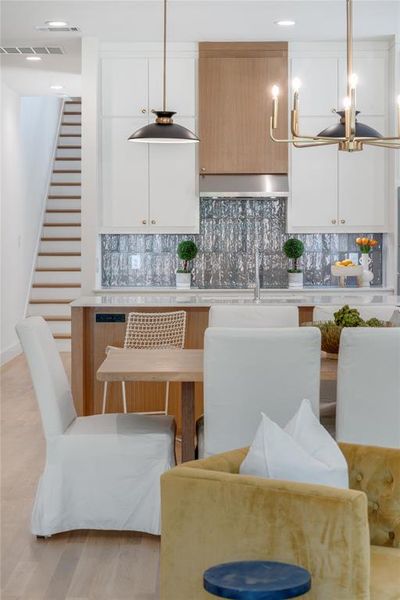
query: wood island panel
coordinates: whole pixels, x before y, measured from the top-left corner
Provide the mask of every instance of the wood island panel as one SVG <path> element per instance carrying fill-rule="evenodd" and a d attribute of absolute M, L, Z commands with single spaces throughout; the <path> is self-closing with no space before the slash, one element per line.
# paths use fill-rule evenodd
<path fill-rule="evenodd" d="M 76 409 L 79 415 L 89 415 L 101 413 L 103 392 L 103 383 L 97 380 L 96 373 L 105 357 L 106 346 L 122 347 L 124 342 L 126 322 L 96 323 L 96 314 L 100 313 L 128 315 L 129 312 L 168 312 L 176 310 L 185 310 L 187 314 L 185 349 L 204 349 L 204 333 L 208 325 L 209 307 L 184 307 L 180 306 L 156 307 L 124 307 L 72 307 L 72 351 L 71 364 L 72 390 Z M 127 382 L 126 386 L 128 411 L 156 411 L 164 409 L 165 384 L 156 382 Z M 169 412 L 176 418 L 179 431 L 181 427 L 181 404 L 182 385 L 177 382 L 170 382 Z M 108 385 L 107 412 L 122 412 L 122 398 L 121 383 L 113 382 Z M 203 384 L 199 382 L 195 384 L 196 418 L 203 413 Z M 313 306 L 304 306 L 299 308 L 299 322 L 311 321 Z"/>

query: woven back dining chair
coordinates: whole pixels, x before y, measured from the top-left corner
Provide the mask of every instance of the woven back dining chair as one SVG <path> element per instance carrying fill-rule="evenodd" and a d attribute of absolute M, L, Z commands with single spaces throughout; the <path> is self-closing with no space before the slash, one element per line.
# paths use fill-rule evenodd
<path fill-rule="evenodd" d="M 152 312 L 153 313 L 135 312 L 129 313 L 124 342 L 124 349 L 145 349 L 149 350 L 170 349 L 184 349 L 186 325 L 186 311 L 175 311 L 158 313 Z M 169 381 L 166 386 L 164 410 L 141 414 L 168 414 L 169 388 Z M 125 381 L 121 381 L 124 414 L 127 412 L 126 391 Z M 106 410 L 107 396 L 107 382 L 104 383 L 102 413 L 104 414 Z M 107 346 L 106 353 L 114 347 Z"/>

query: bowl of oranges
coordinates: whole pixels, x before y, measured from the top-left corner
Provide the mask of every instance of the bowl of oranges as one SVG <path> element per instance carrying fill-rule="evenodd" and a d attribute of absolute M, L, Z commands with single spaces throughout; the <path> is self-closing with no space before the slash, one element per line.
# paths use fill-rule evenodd
<path fill-rule="evenodd" d="M 345 278 L 350 276 L 355 277 L 360 277 L 363 271 L 363 267 L 354 263 L 351 259 L 347 259 L 340 261 L 336 261 L 335 264 L 331 265 L 331 274 L 340 278 L 340 284 L 343 288 L 345 282 Z"/>

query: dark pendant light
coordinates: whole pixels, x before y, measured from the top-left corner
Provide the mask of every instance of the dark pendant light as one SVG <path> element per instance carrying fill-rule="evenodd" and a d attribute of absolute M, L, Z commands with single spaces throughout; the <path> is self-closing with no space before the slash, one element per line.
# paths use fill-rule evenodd
<path fill-rule="evenodd" d="M 345 111 L 335 111 L 340 117 L 340 122 L 327 128 L 319 133 L 318 136 L 324 137 L 341 138 L 345 137 Z M 365 124 L 358 122 L 357 117 L 355 120 L 355 136 L 362 138 L 381 138 L 382 136 L 378 131 L 371 127 Z M 356 118 L 361 111 L 356 111 Z"/>
<path fill-rule="evenodd" d="M 167 0 L 164 0 L 164 22 L 163 45 L 163 110 L 153 111 L 156 116 L 155 123 L 150 124 L 143 127 L 134 132 L 127 140 L 131 142 L 146 143 L 194 143 L 199 142 L 199 138 L 192 132 L 188 129 L 180 125 L 174 123 L 172 118 L 175 112 L 166 110 L 166 43 L 167 21 Z"/>

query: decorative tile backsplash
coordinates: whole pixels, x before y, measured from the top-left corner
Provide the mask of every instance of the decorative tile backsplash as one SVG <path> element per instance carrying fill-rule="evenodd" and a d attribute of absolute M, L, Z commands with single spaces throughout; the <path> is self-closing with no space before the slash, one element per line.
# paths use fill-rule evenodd
<path fill-rule="evenodd" d="M 311 234 L 291 235 L 286 233 L 286 200 L 250 198 L 218 199 L 204 198 L 200 200 L 200 233 L 196 235 L 152 234 L 102 234 L 101 239 L 102 261 L 102 287 L 114 287 L 175 286 L 175 271 L 179 263 L 176 253 L 177 244 L 183 239 L 193 239 L 199 247 L 199 253 L 193 264 L 193 285 L 202 288 L 248 288 L 254 286 L 255 272 L 255 250 L 260 251 L 260 280 L 262 288 L 283 288 L 287 286 L 287 271 L 288 261 L 282 251 L 283 242 L 290 237 L 297 237 L 304 242 L 305 252 L 301 260 L 301 265 L 304 271 L 304 283 L 308 286 L 326 286 L 337 285 L 337 279 L 331 277 L 330 266 L 334 261 L 341 260 L 348 256 L 356 261 L 358 256 L 355 238 L 369 233 L 349 234 Z M 374 278 L 373 285 L 382 286 L 382 234 L 373 234 L 379 243 L 372 253 Z"/>

